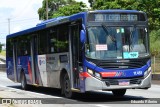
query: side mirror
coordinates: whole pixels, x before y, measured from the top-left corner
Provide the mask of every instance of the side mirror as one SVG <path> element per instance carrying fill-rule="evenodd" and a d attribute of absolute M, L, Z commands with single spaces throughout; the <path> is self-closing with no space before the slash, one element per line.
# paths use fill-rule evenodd
<path fill-rule="evenodd" d="M 84 44 L 86 40 L 86 38 L 85 31 L 83 30 L 81 30 L 80 35 L 80 40 L 82 41 L 80 42 Z"/>

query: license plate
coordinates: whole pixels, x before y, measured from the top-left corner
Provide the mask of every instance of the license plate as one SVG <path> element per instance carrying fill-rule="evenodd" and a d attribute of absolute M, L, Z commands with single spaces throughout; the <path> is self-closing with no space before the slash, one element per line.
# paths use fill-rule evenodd
<path fill-rule="evenodd" d="M 130 82 L 128 81 L 119 81 L 119 85 L 122 86 L 126 86 L 130 85 Z"/>

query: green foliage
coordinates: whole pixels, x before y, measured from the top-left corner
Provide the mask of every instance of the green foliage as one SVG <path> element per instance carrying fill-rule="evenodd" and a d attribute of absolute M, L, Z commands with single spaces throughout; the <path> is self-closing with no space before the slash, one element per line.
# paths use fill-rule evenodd
<path fill-rule="evenodd" d="M 160 28 L 159 30 L 155 30 L 151 31 L 150 36 L 150 49 L 152 56 L 156 56 L 160 57 Z"/>
<path fill-rule="evenodd" d="M 83 9 L 87 6 L 83 3 L 81 2 L 75 2 L 77 3 L 73 3 L 69 5 L 64 6 L 59 8 L 59 10 L 54 13 L 52 17 L 64 16 L 68 16 L 73 14 L 85 11 L 85 9 Z"/>
<path fill-rule="evenodd" d="M 69 2 L 73 0 L 48 0 L 48 17 L 49 19 L 52 18 L 53 12 L 57 11 L 58 10 L 60 6 L 61 6 L 65 5 Z M 46 0 L 43 0 L 42 5 L 41 9 L 40 7 L 38 11 L 39 17 L 41 20 L 45 20 L 46 18 Z"/>
<path fill-rule="evenodd" d="M 48 0 L 48 17 L 49 19 L 60 16 L 66 16 L 74 14 L 79 12 L 86 11 L 82 8 L 86 8 L 86 5 L 85 4 L 81 2 L 77 2 L 74 0 Z M 46 0 L 43 0 L 42 6 L 43 7 L 39 8 L 38 12 L 40 21 L 41 20 L 46 20 Z"/>
<path fill-rule="evenodd" d="M 94 3 L 93 0 L 89 0 L 90 4 L 93 4 L 91 6 L 93 10 L 98 9 L 135 9 L 136 8 L 138 4 L 137 0 L 96 0 Z"/>
<path fill-rule="evenodd" d="M 156 30 L 160 29 L 160 0 L 138 0 L 139 2 L 137 9 L 138 10 L 140 10 L 146 12 L 148 16 L 149 20 L 149 26 L 150 30 Z"/>

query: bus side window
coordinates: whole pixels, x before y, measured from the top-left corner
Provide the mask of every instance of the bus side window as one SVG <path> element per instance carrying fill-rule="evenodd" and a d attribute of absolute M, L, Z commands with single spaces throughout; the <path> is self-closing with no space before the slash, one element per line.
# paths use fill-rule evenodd
<path fill-rule="evenodd" d="M 7 42 L 7 55 L 6 53 L 7 57 L 13 57 L 13 40 L 12 39 L 8 39 Z"/>
<path fill-rule="evenodd" d="M 18 48 L 17 47 L 18 51 L 17 49 L 18 53 L 16 53 L 20 56 L 30 55 L 30 41 L 29 36 L 31 35 L 26 35 L 18 38 L 17 46 Z"/>
<path fill-rule="evenodd" d="M 24 41 L 22 37 L 20 37 L 16 40 L 18 41 L 17 44 L 17 55 L 19 56 L 23 56 L 24 54 L 24 42 L 23 44 Z"/>
<path fill-rule="evenodd" d="M 48 35 L 49 35 L 48 39 L 49 37 L 49 53 L 56 53 L 57 51 L 57 29 L 55 28 L 51 28 L 49 31 Z"/>
<path fill-rule="evenodd" d="M 39 55 L 44 54 L 48 53 L 47 52 L 47 42 L 48 44 L 47 39 L 47 32 L 45 31 L 40 31 L 38 37 L 38 53 Z"/>
<path fill-rule="evenodd" d="M 69 32 L 68 25 L 64 24 L 66 25 L 62 25 L 58 26 L 58 37 L 57 44 L 58 52 L 68 52 L 69 50 L 68 46 L 69 48 L 69 41 L 68 43 L 69 37 Z"/>

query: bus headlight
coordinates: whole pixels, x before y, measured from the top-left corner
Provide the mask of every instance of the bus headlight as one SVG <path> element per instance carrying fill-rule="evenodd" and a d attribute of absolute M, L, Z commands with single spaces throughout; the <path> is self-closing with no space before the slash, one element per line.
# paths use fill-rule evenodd
<path fill-rule="evenodd" d="M 99 78 L 100 79 L 101 79 L 101 75 L 99 73 L 95 72 L 95 77 Z"/>
<path fill-rule="evenodd" d="M 87 72 L 93 76 L 99 79 L 101 79 L 101 77 L 100 73 L 96 72 L 92 70 L 88 69 Z"/>
<path fill-rule="evenodd" d="M 92 75 L 94 75 L 94 72 L 92 70 L 88 69 L 88 73 Z"/>
<path fill-rule="evenodd" d="M 151 67 L 149 67 L 148 70 L 147 69 L 144 73 L 144 77 L 147 77 L 148 75 L 151 71 Z"/>

